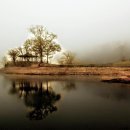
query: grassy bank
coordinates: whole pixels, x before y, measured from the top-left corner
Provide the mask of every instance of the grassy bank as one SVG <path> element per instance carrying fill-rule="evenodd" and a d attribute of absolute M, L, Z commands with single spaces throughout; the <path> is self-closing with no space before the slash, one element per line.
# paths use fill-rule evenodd
<path fill-rule="evenodd" d="M 4 69 L 3 72 L 9 74 L 16 74 L 33 75 L 100 75 L 104 76 L 102 75 L 111 76 L 128 76 L 129 78 L 130 74 L 130 67 L 8 67 Z"/>

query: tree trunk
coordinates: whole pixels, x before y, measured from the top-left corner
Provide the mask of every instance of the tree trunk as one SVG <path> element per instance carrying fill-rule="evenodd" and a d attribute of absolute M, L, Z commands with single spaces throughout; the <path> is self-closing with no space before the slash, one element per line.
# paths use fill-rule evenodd
<path fill-rule="evenodd" d="M 48 63 L 48 53 L 47 55 L 47 65 Z"/>
<path fill-rule="evenodd" d="M 42 53 L 40 53 L 40 63 L 44 63 L 43 62 L 42 56 L 43 57 Z"/>
<path fill-rule="evenodd" d="M 46 90 L 47 94 L 49 93 L 48 82 L 47 80 L 46 84 L 47 88 Z"/>
<path fill-rule="evenodd" d="M 16 65 L 16 60 L 17 59 L 13 58 L 13 64 Z"/>

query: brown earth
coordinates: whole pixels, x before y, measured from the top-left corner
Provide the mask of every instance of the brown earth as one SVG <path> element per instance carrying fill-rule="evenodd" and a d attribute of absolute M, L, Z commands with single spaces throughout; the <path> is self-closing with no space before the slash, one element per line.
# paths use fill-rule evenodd
<path fill-rule="evenodd" d="M 17 74 L 34 75 L 99 75 L 107 78 L 107 76 L 112 77 L 110 76 L 119 77 L 130 77 L 130 67 L 8 67 L 2 70 L 2 72 L 9 74 Z"/>

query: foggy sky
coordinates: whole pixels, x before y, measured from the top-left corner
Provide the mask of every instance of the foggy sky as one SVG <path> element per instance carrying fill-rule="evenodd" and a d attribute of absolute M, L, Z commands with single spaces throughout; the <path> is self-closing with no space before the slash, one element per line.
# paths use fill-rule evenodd
<path fill-rule="evenodd" d="M 46 27 L 49 31 L 54 33 L 58 35 L 59 42 L 65 49 L 70 50 L 77 53 L 77 55 L 88 58 L 88 56 L 96 56 L 98 53 L 101 57 L 102 53 L 100 52 L 106 53 L 107 56 L 112 49 L 120 43 L 124 43 L 127 42 L 128 46 L 130 39 L 130 0 L 2 0 L 0 2 L 0 54 L 5 54 L 8 49 L 16 47 L 22 45 L 25 40 L 28 36 L 28 28 L 32 25 L 42 25 Z M 111 46 L 116 43 L 117 45 Z M 105 46 L 109 45 L 108 48 Z"/>

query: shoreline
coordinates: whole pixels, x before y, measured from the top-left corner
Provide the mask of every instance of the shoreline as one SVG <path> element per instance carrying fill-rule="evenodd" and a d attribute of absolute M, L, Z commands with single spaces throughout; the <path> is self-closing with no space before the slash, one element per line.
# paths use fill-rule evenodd
<path fill-rule="evenodd" d="M 102 75 L 107 76 L 125 76 L 130 77 L 130 67 L 8 67 L 6 68 L 2 68 L 0 72 L 7 74 L 11 74 L 28 75 L 93 75 L 104 76 Z"/>

